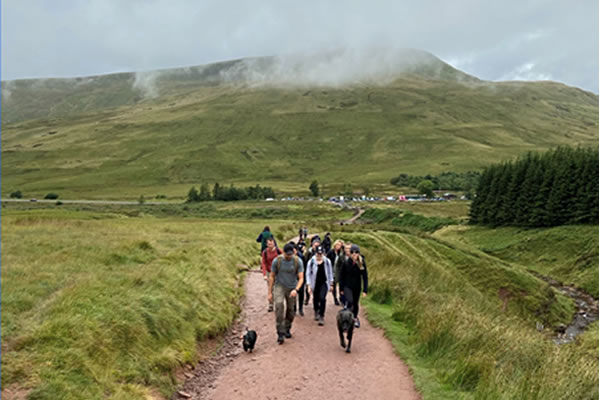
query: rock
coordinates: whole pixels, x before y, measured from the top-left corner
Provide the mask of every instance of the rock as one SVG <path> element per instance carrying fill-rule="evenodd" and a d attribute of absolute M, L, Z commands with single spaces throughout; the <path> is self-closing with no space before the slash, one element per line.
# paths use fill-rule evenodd
<path fill-rule="evenodd" d="M 179 391 L 177 392 L 179 396 L 186 398 L 191 398 L 192 396 L 192 395 L 186 392 L 182 391 Z"/>
<path fill-rule="evenodd" d="M 560 324 L 555 328 L 555 332 L 559 334 L 564 334 L 566 330 L 566 326 L 564 324 Z"/>
<path fill-rule="evenodd" d="M 188 379 L 189 379 L 193 377 L 193 374 L 186 372 L 184 372 L 184 376 Z"/>

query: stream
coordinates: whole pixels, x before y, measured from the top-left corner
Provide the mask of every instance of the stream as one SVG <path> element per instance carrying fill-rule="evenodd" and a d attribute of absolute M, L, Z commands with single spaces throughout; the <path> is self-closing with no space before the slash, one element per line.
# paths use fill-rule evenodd
<path fill-rule="evenodd" d="M 579 334 L 583 333 L 587 326 L 599 319 L 599 307 L 598 300 L 594 299 L 592 296 L 573 286 L 563 284 L 549 277 L 540 274 L 534 271 L 529 271 L 535 276 L 543 280 L 556 289 L 565 295 L 573 299 L 577 308 L 576 312 L 571 323 L 567 326 L 561 324 L 553 330 L 557 333 L 552 340 L 557 344 L 564 344 L 572 342 Z"/>

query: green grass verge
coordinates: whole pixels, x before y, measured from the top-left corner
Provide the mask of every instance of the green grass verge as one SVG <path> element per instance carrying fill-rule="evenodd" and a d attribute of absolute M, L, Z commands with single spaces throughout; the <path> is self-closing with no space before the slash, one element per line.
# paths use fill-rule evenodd
<path fill-rule="evenodd" d="M 466 246 L 460 246 L 421 234 L 374 232 L 343 232 L 342 236 L 360 245 L 367 257 L 370 279 L 370 301 L 365 302 L 370 318 L 385 329 L 399 353 L 405 355 L 415 375 L 416 384 L 426 398 L 505 399 L 562 399 L 566 398 L 593 399 L 598 397 L 598 350 L 596 324 L 573 344 L 557 346 L 551 341 L 553 324 L 570 322 L 574 309 L 573 302 L 517 266 Z M 542 334 L 536 330 L 535 321 L 544 321 L 547 328 Z"/>
<path fill-rule="evenodd" d="M 176 385 L 175 372 L 182 365 L 196 361 L 196 342 L 215 335 L 227 328 L 238 311 L 237 301 L 241 293 L 238 263 L 254 263 L 258 249 L 254 239 L 263 226 L 263 222 L 250 222 L 184 218 L 136 218 L 117 214 L 55 210 L 8 212 L 4 209 L 2 224 L 2 386 L 22 389 L 33 399 L 83 398 L 90 399 L 143 399 L 155 388 L 168 398 Z"/>

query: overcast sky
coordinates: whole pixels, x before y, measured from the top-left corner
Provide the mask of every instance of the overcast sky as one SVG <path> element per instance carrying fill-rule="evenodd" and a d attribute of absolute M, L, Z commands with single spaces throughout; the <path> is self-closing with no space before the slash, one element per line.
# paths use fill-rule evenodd
<path fill-rule="evenodd" d="M 459 69 L 485 80 L 555 80 L 598 93 L 598 0 L 514 0 L 492 1 L 479 0 L 397 1 L 318 1 L 120 0 L 2 0 L 1 80 L 38 77 L 70 77 L 194 65 L 250 56 L 303 53 L 342 48 L 380 47 L 389 49 L 407 47 L 426 50 Z"/>

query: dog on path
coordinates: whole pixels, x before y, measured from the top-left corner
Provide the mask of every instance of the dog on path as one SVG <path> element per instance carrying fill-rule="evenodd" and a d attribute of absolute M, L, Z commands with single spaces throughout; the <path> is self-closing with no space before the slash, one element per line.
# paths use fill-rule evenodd
<path fill-rule="evenodd" d="M 248 352 L 252 352 L 254 348 L 257 338 L 257 333 L 253 330 L 248 330 L 248 328 L 246 328 L 246 333 L 243 337 L 243 345 L 244 351 Z"/>
<path fill-rule="evenodd" d="M 351 352 L 351 347 L 354 325 L 354 319 L 352 311 L 346 308 L 344 308 L 337 312 L 337 324 L 340 342 L 341 347 L 346 349 L 347 354 Z M 344 335 L 345 332 L 347 337 L 348 342 L 347 347 Z"/>

